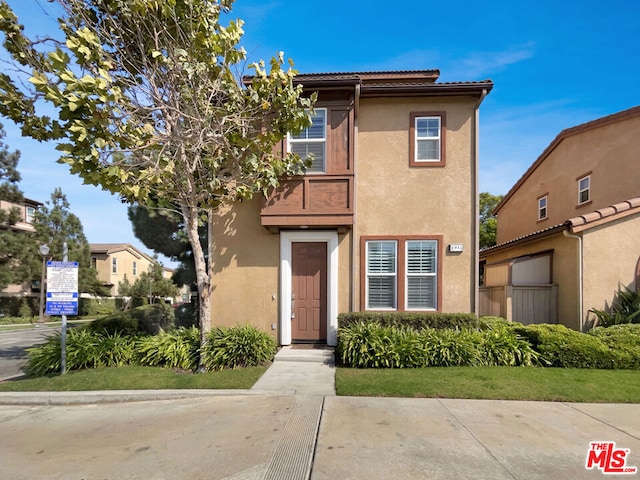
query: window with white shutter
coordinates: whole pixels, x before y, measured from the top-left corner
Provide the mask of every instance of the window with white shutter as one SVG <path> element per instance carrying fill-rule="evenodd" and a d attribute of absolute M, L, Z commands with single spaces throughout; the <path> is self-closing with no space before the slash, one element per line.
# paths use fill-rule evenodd
<path fill-rule="evenodd" d="M 405 294 L 406 310 L 436 310 L 437 304 L 437 241 L 429 240 L 431 241 L 406 241 L 406 283 Z"/>
<path fill-rule="evenodd" d="M 397 241 L 367 241 L 366 258 L 366 308 L 372 310 L 396 310 L 396 299 L 397 283 L 396 279 L 397 265 Z"/>

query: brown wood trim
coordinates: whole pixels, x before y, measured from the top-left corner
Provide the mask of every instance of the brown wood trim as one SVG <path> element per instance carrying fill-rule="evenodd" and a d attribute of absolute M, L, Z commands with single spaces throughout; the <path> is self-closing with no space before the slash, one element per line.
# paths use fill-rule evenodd
<path fill-rule="evenodd" d="M 397 281 L 397 290 L 396 295 L 397 307 L 395 311 L 404 312 L 406 311 L 420 313 L 420 310 L 405 310 L 405 286 L 406 282 L 405 273 L 405 264 L 406 242 L 412 240 L 435 240 L 438 242 L 437 257 L 437 286 L 436 309 L 423 311 L 426 312 L 442 312 L 442 296 L 443 274 L 442 268 L 444 247 L 443 242 L 443 235 L 381 235 L 377 236 L 360 236 L 360 307 L 361 311 L 377 311 L 375 310 L 366 310 L 366 241 L 397 241 L 397 263 L 396 267 Z"/>
<path fill-rule="evenodd" d="M 591 176 L 593 174 L 593 170 L 591 170 L 575 178 L 575 181 L 578 181 L 588 176 Z"/>
<path fill-rule="evenodd" d="M 426 168 L 435 167 L 446 167 L 446 111 L 433 111 L 431 112 L 411 112 L 410 115 L 409 140 L 409 166 L 412 167 Z M 418 117 L 429 117 L 440 117 L 441 121 L 441 128 L 440 161 L 435 162 L 425 161 L 415 161 L 415 119 Z"/>

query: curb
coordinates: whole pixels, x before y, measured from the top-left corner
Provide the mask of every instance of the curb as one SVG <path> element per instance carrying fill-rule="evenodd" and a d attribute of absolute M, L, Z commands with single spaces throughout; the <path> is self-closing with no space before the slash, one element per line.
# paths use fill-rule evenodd
<path fill-rule="evenodd" d="M 224 396 L 257 395 L 277 395 L 277 393 L 258 390 L 222 390 L 187 389 L 183 390 L 125 390 L 58 392 L 0 392 L 0 405 L 81 405 L 111 403 L 155 401 Z"/>

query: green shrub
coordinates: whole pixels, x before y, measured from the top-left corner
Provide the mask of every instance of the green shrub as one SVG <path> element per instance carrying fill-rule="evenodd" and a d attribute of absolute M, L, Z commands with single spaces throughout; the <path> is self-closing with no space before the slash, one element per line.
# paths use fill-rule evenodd
<path fill-rule="evenodd" d="M 39 307 L 39 296 L 0 296 L 0 313 L 1 313 L 8 317 L 32 317 L 38 315 Z"/>
<path fill-rule="evenodd" d="M 481 364 L 481 354 L 480 349 L 481 337 L 478 332 L 467 330 L 460 330 L 444 329 L 438 330 L 424 329 L 417 334 L 424 343 L 428 362 L 428 366 L 472 366 Z"/>
<path fill-rule="evenodd" d="M 156 335 L 162 330 L 166 331 L 174 328 L 174 317 L 173 310 L 169 305 L 161 304 L 155 304 L 137 308 L 119 313 L 96 320 L 87 325 L 87 329 L 92 332 L 110 333 L 111 334 L 118 332 L 124 335 Z"/>
<path fill-rule="evenodd" d="M 428 328 L 441 329 L 477 329 L 479 326 L 478 318 L 473 314 L 465 313 L 422 313 L 400 312 L 351 312 L 339 314 L 338 319 L 339 330 L 345 328 L 357 323 L 375 323 L 384 326 L 408 327 L 417 330 Z"/>
<path fill-rule="evenodd" d="M 596 315 L 599 326 L 608 327 L 614 325 L 633 323 L 640 323 L 640 289 L 635 291 L 623 286 L 616 294 L 610 312 L 594 309 L 590 310 Z"/>
<path fill-rule="evenodd" d="M 483 365 L 494 366 L 531 366 L 541 364 L 540 356 L 528 341 L 513 331 L 510 324 L 506 321 L 502 322 L 493 322 L 492 326 L 482 331 L 480 348 Z"/>
<path fill-rule="evenodd" d="M 104 335 L 80 329 L 74 329 L 69 331 L 66 337 L 66 370 L 73 370 L 103 366 L 117 366 L 132 363 L 134 356 L 134 338 L 117 334 L 109 335 Z M 29 357 L 25 367 L 25 372 L 29 375 L 43 375 L 60 372 L 61 366 L 61 334 L 57 333 L 49 338 L 45 344 L 27 350 Z"/>
<path fill-rule="evenodd" d="M 178 306 L 174 309 L 176 327 L 180 327 L 189 328 L 199 325 L 199 318 L 198 305 L 195 301 L 191 303 L 185 303 Z"/>
<path fill-rule="evenodd" d="M 616 368 L 615 355 L 599 338 L 572 330 L 562 325 L 540 324 L 513 327 L 513 330 L 527 340 L 540 355 L 542 361 L 553 367 L 578 368 Z"/>
<path fill-rule="evenodd" d="M 243 327 L 217 327 L 209 331 L 206 345 L 203 354 L 205 367 L 210 370 L 230 369 L 261 365 L 273 360 L 276 352 L 276 344 L 274 339 L 268 334 L 252 326 L 248 325 Z"/>
<path fill-rule="evenodd" d="M 597 327 L 589 331 L 588 334 L 600 339 L 615 355 L 616 368 L 621 368 L 640 369 L 640 324 L 621 324 L 608 327 Z"/>
<path fill-rule="evenodd" d="M 339 329 L 338 342 L 335 353 L 338 364 L 359 368 L 395 368 L 424 366 L 425 357 L 424 352 L 424 347 L 420 340 L 416 331 L 411 328 L 386 326 L 373 322 L 359 322 Z"/>
<path fill-rule="evenodd" d="M 200 340 L 200 334 L 198 329 L 194 328 L 186 329 L 181 328 L 168 332 L 161 331 L 158 335 L 139 338 L 136 343 L 140 364 L 146 366 L 160 366 L 190 370 L 194 370 L 198 367 Z"/>
<path fill-rule="evenodd" d="M 115 298 L 79 298 L 78 313 L 81 316 L 87 316 L 91 317 L 109 315 L 113 314 L 118 311 Z"/>

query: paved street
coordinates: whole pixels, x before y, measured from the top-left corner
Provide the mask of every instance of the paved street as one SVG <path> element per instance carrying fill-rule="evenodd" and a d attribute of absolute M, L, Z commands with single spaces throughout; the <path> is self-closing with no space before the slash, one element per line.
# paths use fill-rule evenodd
<path fill-rule="evenodd" d="M 24 363 L 27 357 L 26 348 L 42 343 L 46 341 L 46 337 L 54 334 L 55 332 L 60 331 L 60 327 L 41 326 L 26 329 L 3 331 L 0 330 L 0 381 L 6 378 L 21 374 L 20 365 Z"/>

